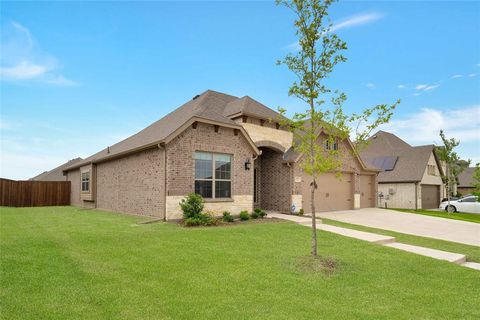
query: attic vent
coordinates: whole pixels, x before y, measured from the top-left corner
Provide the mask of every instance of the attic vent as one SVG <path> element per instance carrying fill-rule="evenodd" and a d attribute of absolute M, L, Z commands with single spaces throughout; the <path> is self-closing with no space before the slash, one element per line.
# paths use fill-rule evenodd
<path fill-rule="evenodd" d="M 201 96 L 199 95 L 198 94 L 194 96 L 192 100 L 194 100 L 198 98 L 199 97 Z"/>

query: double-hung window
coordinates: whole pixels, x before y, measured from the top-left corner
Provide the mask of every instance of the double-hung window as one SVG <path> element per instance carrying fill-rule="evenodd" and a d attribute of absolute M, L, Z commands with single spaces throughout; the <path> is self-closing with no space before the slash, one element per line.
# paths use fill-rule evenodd
<path fill-rule="evenodd" d="M 338 150 L 338 144 L 336 140 L 333 140 L 333 143 L 331 143 L 330 139 L 326 139 L 324 145 L 325 150 L 329 150 L 333 149 L 334 150 Z"/>
<path fill-rule="evenodd" d="M 84 192 L 89 192 L 90 190 L 89 186 L 90 184 L 90 171 L 86 171 L 88 172 L 82 172 L 81 175 L 81 191 Z"/>
<path fill-rule="evenodd" d="M 231 155 L 209 153 L 205 152 L 195 152 L 195 192 L 205 198 L 231 198 Z"/>

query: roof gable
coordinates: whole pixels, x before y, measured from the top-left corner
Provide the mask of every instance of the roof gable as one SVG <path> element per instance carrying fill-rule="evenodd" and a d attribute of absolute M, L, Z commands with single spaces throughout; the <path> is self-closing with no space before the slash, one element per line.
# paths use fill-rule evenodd
<path fill-rule="evenodd" d="M 200 121 L 235 128 L 241 131 L 257 153 L 258 150 L 242 126 L 224 115 L 226 105 L 235 100 L 239 100 L 237 97 L 211 90 L 207 90 L 160 119 L 137 133 L 121 141 L 98 152 L 80 162 L 66 168 L 66 171 L 91 163 L 104 161 L 111 158 L 118 157 L 150 147 L 171 140 L 173 134 L 177 134 L 185 125 L 190 124 L 195 121 Z"/>
<path fill-rule="evenodd" d="M 244 115 L 256 117 L 262 119 L 275 121 L 277 119 L 282 116 L 280 114 L 248 96 L 244 96 L 244 97 L 234 100 L 227 104 L 225 107 L 223 114 L 228 117 L 232 117 Z"/>
<path fill-rule="evenodd" d="M 372 165 L 375 160 L 382 157 L 398 157 L 398 158 L 392 170 L 379 172 L 378 182 L 417 182 L 422 180 L 425 171 L 432 152 L 435 157 L 440 171 L 442 169 L 434 152 L 434 145 L 428 145 L 412 147 L 407 143 L 393 134 L 382 131 L 379 131 L 370 138 L 367 147 L 361 153 L 362 158 L 368 163 Z"/>

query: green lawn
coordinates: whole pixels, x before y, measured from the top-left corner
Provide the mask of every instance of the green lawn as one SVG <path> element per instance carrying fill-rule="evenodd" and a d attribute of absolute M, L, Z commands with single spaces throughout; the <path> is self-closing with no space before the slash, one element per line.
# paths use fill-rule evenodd
<path fill-rule="evenodd" d="M 386 210 L 393 210 L 408 213 L 420 214 L 425 215 L 445 218 L 449 219 L 460 220 L 471 222 L 480 223 L 480 214 L 462 213 L 449 213 L 445 211 L 424 210 L 422 209 L 417 210 L 411 209 L 398 209 L 391 208 Z"/>
<path fill-rule="evenodd" d="M 397 242 L 414 245 L 422 246 L 434 249 L 464 254 L 467 256 L 467 261 L 478 262 L 480 263 L 480 247 L 458 243 L 447 241 L 424 237 L 417 236 L 381 229 L 352 224 L 328 219 L 322 218 L 322 223 L 363 231 L 386 235 L 395 237 Z"/>
<path fill-rule="evenodd" d="M 0 208 L 0 236 L 1 270 L 0 285 L 1 317 L 5 319 L 368 319 L 479 319 L 478 299 L 480 272 L 452 264 L 324 232 L 319 232 L 319 252 L 338 261 L 339 269 L 331 276 L 300 271 L 295 266 L 298 259 L 308 254 L 310 229 L 289 222 L 239 225 L 228 227 L 194 228 L 187 229 L 171 224 L 158 223 L 137 225 L 145 218 L 68 207 L 15 209 Z"/>

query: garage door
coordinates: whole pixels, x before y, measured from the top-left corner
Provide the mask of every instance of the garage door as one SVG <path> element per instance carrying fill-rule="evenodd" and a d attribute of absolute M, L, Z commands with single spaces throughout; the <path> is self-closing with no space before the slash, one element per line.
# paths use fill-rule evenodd
<path fill-rule="evenodd" d="M 360 175 L 360 206 L 361 208 L 365 208 L 374 207 L 375 205 L 373 179 L 371 175 Z"/>
<path fill-rule="evenodd" d="M 317 185 L 318 187 L 315 193 L 315 203 L 316 211 L 321 212 L 353 209 L 353 198 L 352 194 L 353 192 L 351 174 L 343 174 L 339 179 L 333 174 L 329 173 L 327 174 L 322 174 L 318 180 Z M 310 202 L 311 190 L 308 182 L 308 178 L 304 180 L 302 193 L 303 207 L 306 212 L 310 212 Z"/>
<path fill-rule="evenodd" d="M 421 185 L 421 189 L 422 207 L 423 209 L 427 209 L 438 208 L 440 200 L 439 197 L 439 186 L 437 185 Z"/>

